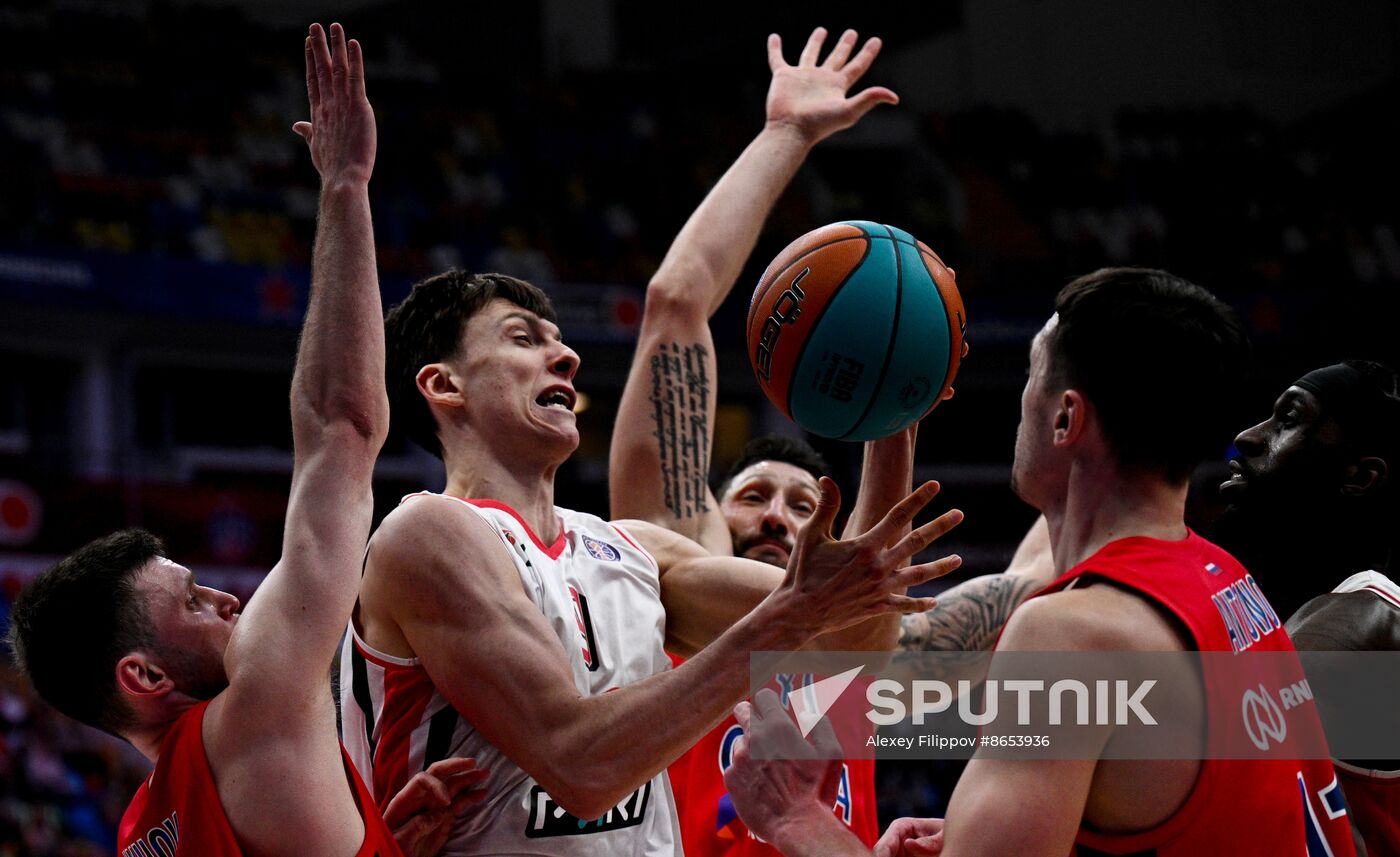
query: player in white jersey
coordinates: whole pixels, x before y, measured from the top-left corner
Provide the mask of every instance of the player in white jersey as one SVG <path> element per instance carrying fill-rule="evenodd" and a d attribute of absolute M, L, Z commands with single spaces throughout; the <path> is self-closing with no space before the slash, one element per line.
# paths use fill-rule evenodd
<path fill-rule="evenodd" d="M 1279 611 L 1293 612 L 1285 627 L 1299 650 L 1344 651 L 1400 651 L 1400 589 L 1392 579 L 1398 556 L 1394 524 L 1400 500 L 1389 465 L 1400 462 L 1400 380 L 1391 368 L 1367 361 L 1347 361 L 1308 372 L 1279 396 L 1268 419 L 1238 434 L 1231 476 L 1220 488 L 1230 506 L 1217 531 L 1221 544 L 1245 562 L 1271 594 L 1277 590 Z M 1400 772 L 1394 759 L 1352 759 L 1335 763 L 1352 819 L 1371 857 L 1400 855 Z M 1319 594 L 1319 573 L 1345 578 L 1330 591 Z"/>
<path fill-rule="evenodd" d="M 667 669 L 668 661 L 661 652 L 666 618 L 661 603 L 657 563 L 622 530 L 588 515 L 557 508 L 562 527 L 557 540 L 545 545 L 507 506 L 434 494 L 414 494 L 403 503 L 455 503 L 477 514 L 495 531 L 512 557 L 524 589 L 568 653 L 574 688 L 583 696 L 602 694 Z M 378 794 L 395 794 L 398 783 L 446 757 L 474 757 L 492 771 L 491 798 L 461 817 L 452 837 L 477 853 L 503 853 L 518 847 L 519 833 L 538 838 L 579 835 L 578 820 L 565 812 L 535 781 L 454 710 L 447 698 L 437 691 L 419 659 L 395 657 L 378 651 L 363 641 L 352 627 L 341 657 L 341 687 L 350 689 L 354 703 L 343 710 L 345 741 L 356 763 L 373 772 L 372 789 Z M 588 830 L 596 835 L 645 825 L 639 837 L 630 832 L 588 837 L 605 853 L 671 854 L 675 852 L 674 820 L 668 781 L 659 773 L 598 820 L 590 820 Z"/>
<path fill-rule="evenodd" d="M 562 342 L 549 301 L 537 288 L 511 277 L 451 272 L 423 281 L 387 318 L 389 384 L 394 423 L 445 461 L 449 499 L 414 498 L 388 515 L 369 546 L 342 696 L 351 753 L 379 801 L 440 752 L 469 752 L 494 771 L 484 806 L 460 815 L 447 854 L 678 854 L 672 801 L 662 771 L 746 695 L 750 651 L 796 649 L 829 632 L 828 646 L 858 648 L 871 639 L 894 639 L 900 613 L 929 608 L 931 600 L 904 596 L 904 588 L 957 567 L 956 556 L 900 570 L 899 565 L 961 520 L 954 511 L 901 536 L 938 486 L 925 484 L 858 539 L 834 542 L 829 535 L 840 503 L 834 483 L 823 479 L 819 509 L 798 537 L 787 571 L 740 558 L 712 558 L 695 543 L 640 521 L 614 525 L 553 506 L 553 474 L 578 444 L 572 381 L 579 357 Z M 693 657 L 672 671 L 663 647 Z M 735 623 L 735 605 L 754 608 Z"/>

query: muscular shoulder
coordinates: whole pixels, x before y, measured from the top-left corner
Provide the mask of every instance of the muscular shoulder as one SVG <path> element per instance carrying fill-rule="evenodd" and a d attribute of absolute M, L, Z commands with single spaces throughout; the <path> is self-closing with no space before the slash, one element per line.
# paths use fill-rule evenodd
<path fill-rule="evenodd" d="M 1026 601 L 1012 614 L 997 650 L 1082 651 L 1175 651 L 1192 648 L 1174 622 L 1152 603 L 1129 591 L 1108 583 L 1097 584 L 1043 595 Z"/>
<path fill-rule="evenodd" d="M 462 548 L 483 548 L 499 540 L 485 520 L 464 504 L 448 498 L 424 497 L 401 504 L 386 517 L 371 540 L 370 566 L 418 566 L 425 560 L 441 556 L 459 555 Z"/>
<path fill-rule="evenodd" d="M 697 542 L 654 523 L 636 519 L 612 521 L 612 525 L 623 531 L 654 557 L 662 575 L 671 567 L 686 559 L 709 556 L 709 552 Z"/>
<path fill-rule="evenodd" d="M 1400 649 L 1400 611 L 1371 591 L 1322 594 L 1305 604 L 1286 622 L 1286 628 L 1296 647 L 1305 650 L 1354 651 Z"/>
<path fill-rule="evenodd" d="M 407 599 L 421 601 L 436 598 L 448 591 L 472 590 L 481 587 L 489 589 L 516 578 L 512 561 L 500 539 L 486 520 L 465 505 L 449 498 L 425 497 L 401 505 L 386 517 L 370 542 L 361 602 L 399 603 Z"/>

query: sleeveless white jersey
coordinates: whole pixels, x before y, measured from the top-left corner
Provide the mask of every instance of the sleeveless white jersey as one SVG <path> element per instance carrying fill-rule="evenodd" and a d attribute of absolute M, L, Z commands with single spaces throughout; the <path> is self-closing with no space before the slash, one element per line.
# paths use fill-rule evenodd
<path fill-rule="evenodd" d="M 601 818 L 583 821 L 567 813 L 526 773 L 489 742 L 437 692 L 419 659 L 394 658 L 367 647 L 351 623 L 342 652 L 339 683 L 345 745 L 381 810 L 413 775 L 446 756 L 471 756 L 490 771 L 488 797 L 459 815 L 444 855 L 578 855 L 585 857 L 670 857 L 681 853 L 674 799 L 664 770 Z M 555 507 L 563 528 L 552 544 L 545 545 L 509 506 L 490 500 L 467 500 L 426 493 L 407 496 L 403 502 L 456 502 L 482 516 L 499 535 L 515 563 L 526 592 L 546 618 L 567 653 L 576 688 L 582 694 L 597 695 L 672 668 L 664 649 L 665 617 L 656 562 L 623 531 L 594 516 Z M 599 736 L 599 740 L 627 741 L 627 736 Z"/>
<path fill-rule="evenodd" d="M 1400 608 L 1400 586 L 1381 573 L 1371 570 L 1355 573 L 1337 586 L 1332 592 L 1338 594 L 1362 591 L 1369 591 L 1386 601 L 1396 608 Z"/>

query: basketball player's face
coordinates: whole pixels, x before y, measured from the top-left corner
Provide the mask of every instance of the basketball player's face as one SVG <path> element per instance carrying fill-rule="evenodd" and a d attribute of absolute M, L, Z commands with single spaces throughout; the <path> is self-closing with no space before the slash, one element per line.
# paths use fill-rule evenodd
<path fill-rule="evenodd" d="M 468 320 L 464 334 L 466 341 L 463 378 L 467 417 L 479 433 L 503 440 L 507 446 L 520 446 L 522 456 L 541 448 L 569 455 L 578 445 L 573 378 L 579 366 L 579 356 L 561 341 L 559 327 L 508 301 L 495 298 Z"/>
<path fill-rule="evenodd" d="M 1048 494 L 1053 491 L 1050 464 L 1055 456 L 1052 442 L 1055 396 L 1049 385 L 1050 356 L 1047 341 L 1057 323 L 1057 316 L 1053 316 L 1032 340 L 1027 381 L 1021 397 L 1021 418 L 1017 430 L 1011 482 L 1012 491 L 1031 505 L 1042 509 Z"/>
<path fill-rule="evenodd" d="M 1340 426 L 1324 416 L 1317 398 L 1309 391 L 1292 385 L 1278 398 L 1268 419 L 1240 433 L 1234 442 L 1239 455 L 1230 461 L 1231 476 L 1220 486 L 1222 497 L 1233 506 L 1294 506 L 1301 502 L 1306 507 L 1314 507 L 1337 493 L 1345 463 L 1342 454 Z"/>
<path fill-rule="evenodd" d="M 720 502 L 720 509 L 732 534 L 735 555 L 785 568 L 794 545 L 796 532 L 815 512 L 820 491 L 817 480 L 806 470 L 786 462 L 762 460 L 741 471 L 730 483 Z"/>
<path fill-rule="evenodd" d="M 242 606 L 235 596 L 198 584 L 190 570 L 167 559 L 157 558 L 142 571 L 137 580 L 137 589 L 146 595 L 146 612 L 159 650 L 154 659 L 171 677 L 180 691 L 197 699 L 211 698 L 228 685 L 223 658 Z"/>

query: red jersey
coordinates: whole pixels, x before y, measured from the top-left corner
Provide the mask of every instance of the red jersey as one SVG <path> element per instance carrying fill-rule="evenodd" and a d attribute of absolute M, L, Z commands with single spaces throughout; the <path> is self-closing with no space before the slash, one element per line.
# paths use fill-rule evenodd
<path fill-rule="evenodd" d="M 241 852 L 218 795 L 203 743 L 202 724 L 209 700 L 193 707 L 178 719 L 163 740 L 155 770 L 141 785 L 122 817 L 118 833 L 118 855 L 124 857 L 241 857 Z M 354 857 L 404 857 L 363 783 L 342 750 L 346 774 L 365 825 L 365 839 Z"/>
<path fill-rule="evenodd" d="M 683 847 L 687 857 L 777 857 L 778 851 L 755 837 L 739 817 L 722 778 L 731 763 L 733 744 L 742 731 L 732 714 L 667 769 L 676 803 Z M 873 759 L 847 759 L 844 763 L 834 814 L 848 826 L 865 845 L 873 846 L 880 834 L 876 802 Z M 789 708 L 788 695 L 807 683 L 801 676 L 794 676 L 797 687 L 779 681 L 775 688 L 784 706 Z M 678 666 L 684 659 L 671 655 L 672 663 Z"/>
<path fill-rule="evenodd" d="M 1203 759 L 1195 785 L 1182 806 L 1160 826 L 1130 835 L 1105 835 L 1081 827 L 1076 838 L 1075 855 L 1142 854 L 1157 857 L 1200 857 L 1204 855 L 1270 855 L 1274 857 L 1355 857 L 1342 791 L 1329 761 L 1322 759 Z M 1115 540 L 1056 580 L 1038 595 L 1063 590 L 1078 581 L 1106 580 L 1140 595 L 1186 627 L 1199 651 L 1244 652 L 1294 652 L 1281 621 L 1246 570 L 1224 550 L 1190 531 L 1180 542 L 1136 537 Z M 1290 713 L 1290 724 L 1322 733 L 1315 706 L 1310 700 Z M 1213 695 L 1212 679 L 1207 673 L 1206 694 Z M 1294 672 L 1299 682 L 1304 678 L 1300 663 Z"/>

